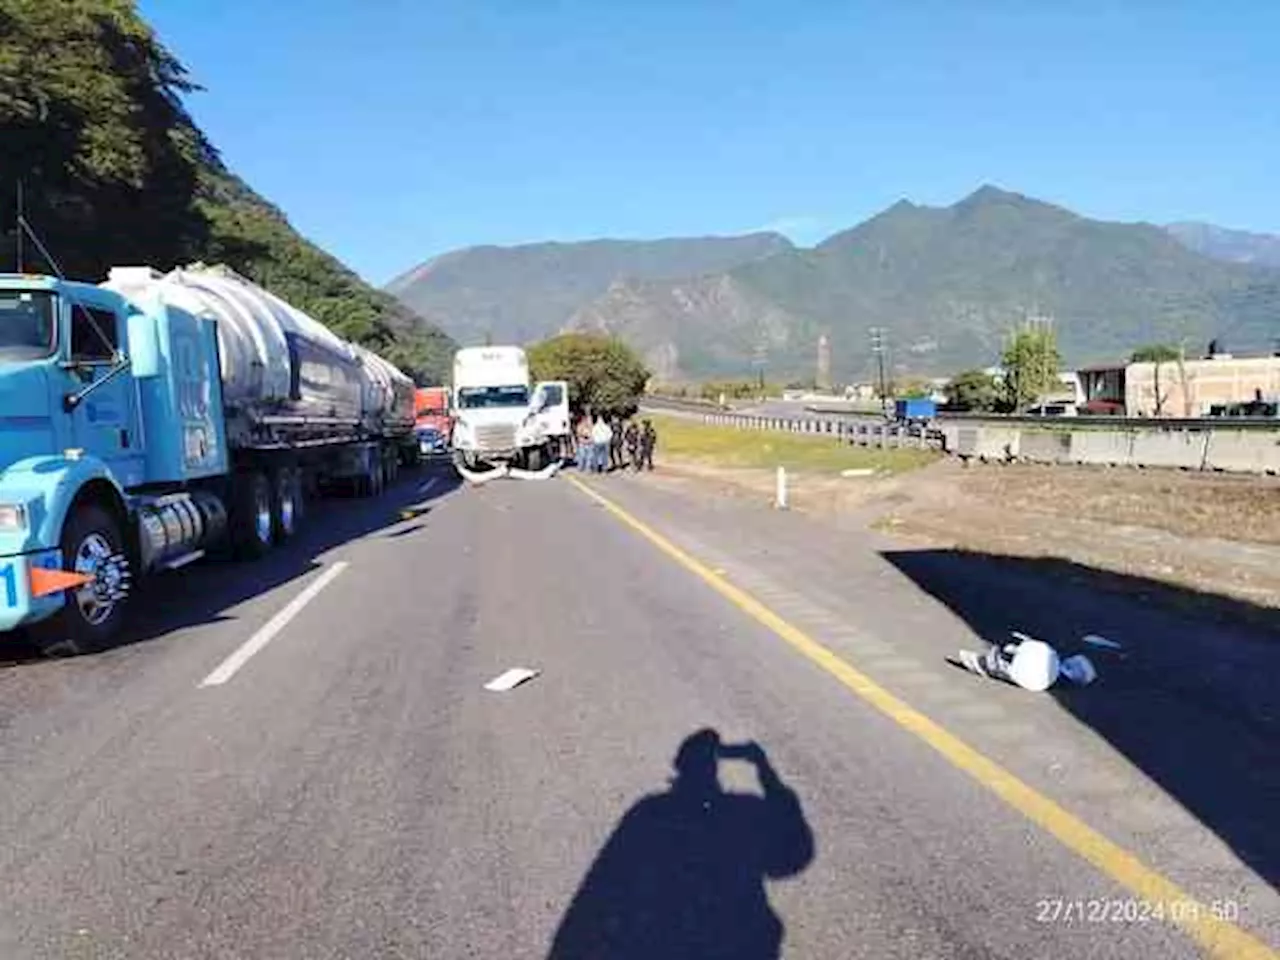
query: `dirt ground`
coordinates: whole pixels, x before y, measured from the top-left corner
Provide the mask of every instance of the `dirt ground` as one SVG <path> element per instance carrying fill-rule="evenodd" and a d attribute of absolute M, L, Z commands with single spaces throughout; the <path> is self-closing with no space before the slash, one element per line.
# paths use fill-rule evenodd
<path fill-rule="evenodd" d="M 966 465 L 951 458 L 918 470 L 893 476 L 845 478 L 837 475 L 792 473 L 789 484 L 790 507 L 850 529 L 872 528 L 925 545 L 955 547 L 1005 556 L 1062 558 L 1095 570 L 1133 576 L 1130 588 L 1164 601 L 1162 585 L 1173 587 L 1178 597 L 1229 598 L 1246 603 L 1230 605 L 1235 616 L 1243 611 L 1280 630 L 1280 479 L 1169 471 L 1023 465 Z M 770 470 L 722 468 L 668 457 L 664 481 L 772 503 L 775 478 Z"/>

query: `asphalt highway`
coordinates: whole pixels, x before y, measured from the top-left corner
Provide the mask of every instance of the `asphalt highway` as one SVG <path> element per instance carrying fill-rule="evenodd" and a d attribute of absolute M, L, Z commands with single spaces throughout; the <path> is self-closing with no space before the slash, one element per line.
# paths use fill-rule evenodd
<path fill-rule="evenodd" d="M 377 501 L 320 503 L 297 543 L 249 567 L 196 566 L 153 583 L 130 643 L 91 658 L 9 662 L 0 680 L 0 957 L 25 958 L 708 958 L 1139 957 L 1274 956 L 1271 889 L 1259 875 L 1188 829 L 1186 859 L 1209 865 L 1199 875 L 1118 821 L 1099 826 L 1138 866 L 1105 849 L 1081 852 L 1081 827 L 1031 803 L 1064 798 L 1001 755 L 1007 783 L 957 752 L 839 667 L 863 656 L 802 626 L 789 633 L 760 611 L 765 604 L 792 625 L 806 614 L 779 595 L 755 605 L 753 538 L 774 536 L 633 477 L 498 483 L 460 489 L 446 472 L 412 475 Z M 859 634 L 956 622 L 918 587 L 896 582 Z M 1200 907 L 1230 916 L 1182 926 L 1158 919 L 1133 886 L 1162 880 L 1192 886 Z M 925 711 L 980 752 L 1000 749 L 940 708 Z M 515 689 L 493 692 L 483 686 L 513 667 L 540 671 Z M 854 564 L 847 576 L 876 593 L 882 572 Z M 953 681 L 981 701 L 982 683 L 957 672 Z M 1088 732 L 1050 732 L 1050 744 L 1075 735 L 1086 757 Z M 909 704 L 923 703 L 909 683 L 894 690 Z"/>

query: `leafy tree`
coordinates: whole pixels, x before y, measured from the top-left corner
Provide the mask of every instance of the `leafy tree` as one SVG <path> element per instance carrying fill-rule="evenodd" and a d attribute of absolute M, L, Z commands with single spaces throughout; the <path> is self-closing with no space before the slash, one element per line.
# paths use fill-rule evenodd
<path fill-rule="evenodd" d="M 591 333 L 568 333 L 551 338 L 531 347 L 528 352 L 532 375 L 539 380 L 564 380 L 569 383 L 570 403 L 574 409 L 610 414 L 629 415 L 635 411 L 650 374 L 634 352 L 619 339 Z"/>
<path fill-rule="evenodd" d="M 721 395 L 729 399 L 740 399 L 756 397 L 760 392 L 760 387 L 758 381 L 750 380 L 739 380 L 737 381 L 710 381 L 702 384 L 700 390 L 701 397 L 705 399 L 718 400 Z"/>
<path fill-rule="evenodd" d="M 1179 348 L 1166 344 L 1154 344 L 1141 347 L 1132 352 L 1131 363 L 1154 363 L 1153 384 L 1155 408 L 1155 416 L 1162 416 L 1168 397 L 1168 391 L 1161 388 L 1161 368 L 1164 363 L 1180 361 L 1182 354 Z"/>
<path fill-rule="evenodd" d="M 1024 329 L 1016 333 L 1002 355 L 1005 377 L 1006 400 L 1014 412 L 1022 410 L 1058 386 L 1061 361 L 1054 334 L 1050 328 L 1037 326 Z"/>
<path fill-rule="evenodd" d="M 930 385 L 927 381 L 916 379 L 899 381 L 897 392 L 893 395 L 906 399 L 928 398 L 932 391 Z"/>
<path fill-rule="evenodd" d="M 1000 402 L 1000 383 L 996 378 L 982 370 L 974 369 L 961 372 L 951 379 L 944 390 L 948 406 L 961 411 L 988 412 L 996 410 Z"/>
<path fill-rule="evenodd" d="M 425 383 L 444 381 L 455 345 L 448 337 L 388 295 L 372 288 L 330 255 L 296 233 L 283 214 L 231 173 L 186 111 L 181 98 L 200 89 L 127 0 L 0 0 L 0 262 L 12 265 L 16 251 L 13 210 L 14 178 L 22 179 L 26 216 L 65 274 L 76 279 L 100 280 L 112 265 L 146 264 L 163 271 L 196 261 L 225 263 L 346 337 L 376 351 Z M 26 269 L 53 271 L 29 245 L 23 253 Z"/>

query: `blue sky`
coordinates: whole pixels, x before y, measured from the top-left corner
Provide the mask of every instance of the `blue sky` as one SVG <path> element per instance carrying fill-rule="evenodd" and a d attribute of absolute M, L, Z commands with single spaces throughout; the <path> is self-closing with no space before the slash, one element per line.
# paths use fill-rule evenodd
<path fill-rule="evenodd" d="M 839 3 L 816 0 L 456 0 L 141 0 L 139 9 L 207 91 L 190 96 L 187 105 L 233 168 L 289 215 L 295 226 L 378 285 L 432 255 L 460 246 L 540 240 L 721 234 L 776 227 L 804 244 L 854 224 L 898 200 L 948 205 L 986 181 L 1109 220 L 1202 219 L 1228 226 L 1280 233 L 1280 54 L 1280 2 L 1133 0 L 1121 3 L 928 2 Z"/>

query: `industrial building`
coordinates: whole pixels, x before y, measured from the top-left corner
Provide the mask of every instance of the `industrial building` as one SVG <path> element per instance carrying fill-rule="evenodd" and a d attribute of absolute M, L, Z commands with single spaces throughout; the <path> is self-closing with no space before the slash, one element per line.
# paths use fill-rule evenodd
<path fill-rule="evenodd" d="M 1158 364 L 1150 362 L 1095 366 L 1078 370 L 1084 401 L 1081 413 L 1125 415 L 1135 417 L 1202 417 L 1232 415 L 1275 415 L 1276 404 L 1280 397 L 1280 356 L 1236 357 L 1222 352 L 1207 357 L 1168 361 Z"/>

